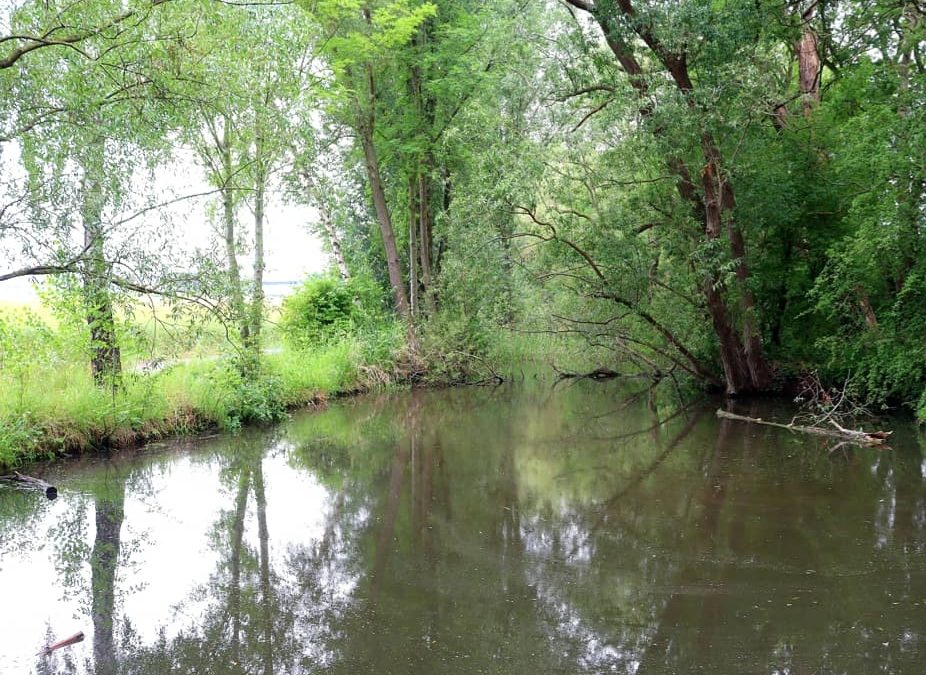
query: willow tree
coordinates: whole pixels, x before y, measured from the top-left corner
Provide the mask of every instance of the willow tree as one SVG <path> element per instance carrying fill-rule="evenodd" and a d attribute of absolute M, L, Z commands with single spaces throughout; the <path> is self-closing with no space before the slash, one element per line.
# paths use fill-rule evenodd
<path fill-rule="evenodd" d="M 84 317 L 89 331 L 91 373 L 97 385 L 117 383 L 121 370 L 121 356 L 117 338 L 111 287 L 119 284 L 148 253 L 130 244 L 132 233 L 118 228 L 131 219 L 124 214 L 142 199 L 133 186 L 135 172 L 157 161 L 170 116 L 164 104 L 175 74 L 172 68 L 172 46 L 178 38 L 178 24 L 152 11 L 167 2 L 142 3 L 129 9 L 122 3 L 88 1 L 60 6 L 27 2 L 13 10 L 11 21 L 15 34 L 4 41 L 14 46 L 3 62 L 18 66 L 2 73 L 7 102 L 15 101 L 18 105 L 4 111 L 3 128 L 11 130 L 5 140 L 18 146 L 28 179 L 22 199 L 32 213 L 27 226 L 12 229 L 52 254 L 54 263 L 22 267 L 21 273 L 76 275 L 80 281 Z M 121 274 L 113 270 L 117 260 Z"/>
<path fill-rule="evenodd" d="M 691 167 L 696 158 L 668 148 L 664 160 L 665 168 L 674 176 L 678 197 L 689 207 L 692 218 L 700 224 L 702 247 L 719 252 L 723 246 L 734 270 L 732 293 L 717 261 L 705 269 L 700 290 L 716 336 L 726 391 L 735 394 L 767 390 L 772 384 L 772 375 L 763 344 L 758 313 L 751 286 L 746 244 L 741 224 L 737 219 L 735 188 L 723 147 L 717 139 L 710 89 L 700 87 L 703 70 L 719 66 L 703 60 L 698 32 L 706 29 L 709 17 L 697 13 L 687 14 L 678 22 L 662 4 L 627 0 L 606 1 L 566 0 L 569 6 L 590 18 L 597 27 L 616 68 L 623 73 L 638 103 L 640 123 L 645 132 L 657 136 L 672 135 L 672 122 L 664 116 L 654 114 L 661 101 L 679 100 L 683 105 L 678 111 L 689 141 L 699 147 L 696 167 Z M 717 84 L 704 76 L 708 86 Z M 661 86 L 663 82 L 671 83 L 671 89 Z M 716 50 L 704 50 L 717 57 Z"/>

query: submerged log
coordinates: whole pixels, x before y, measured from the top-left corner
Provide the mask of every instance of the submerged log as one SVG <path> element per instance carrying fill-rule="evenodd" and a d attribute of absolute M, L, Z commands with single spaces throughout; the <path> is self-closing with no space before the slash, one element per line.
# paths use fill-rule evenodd
<path fill-rule="evenodd" d="M 844 441 L 848 441 L 864 445 L 884 445 L 892 432 L 888 431 L 867 432 L 860 430 L 847 429 L 839 425 L 834 420 L 829 420 L 834 429 L 814 426 L 804 426 L 791 423 L 787 424 L 768 421 L 758 418 L 738 415 L 718 408 L 716 415 L 721 418 L 746 422 L 784 429 L 791 431 L 835 438 Z"/>
<path fill-rule="evenodd" d="M 18 472 L 15 472 L 11 475 L 0 476 L 0 481 L 10 482 L 22 487 L 40 490 L 44 493 L 48 500 L 53 500 L 57 498 L 58 494 L 57 488 L 40 479 L 24 475 Z"/>
<path fill-rule="evenodd" d="M 559 380 L 568 379 L 586 379 L 601 380 L 612 379 L 620 377 L 620 373 L 607 368 L 598 368 L 586 373 L 581 373 L 561 371 L 554 366 L 556 372 Z"/>
<path fill-rule="evenodd" d="M 84 632 L 79 632 L 69 637 L 54 643 L 46 647 L 36 655 L 43 656 L 47 656 L 59 649 L 73 645 L 81 642 L 85 639 Z"/>

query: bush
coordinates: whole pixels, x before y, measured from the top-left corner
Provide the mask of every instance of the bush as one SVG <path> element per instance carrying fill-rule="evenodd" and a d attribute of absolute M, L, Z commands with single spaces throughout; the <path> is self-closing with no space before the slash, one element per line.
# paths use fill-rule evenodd
<path fill-rule="evenodd" d="M 383 320 L 383 294 L 375 283 L 362 277 L 356 277 L 346 280 L 328 275 L 311 277 L 305 281 L 301 288 L 284 300 L 280 325 L 283 336 L 288 344 L 298 349 L 305 349 L 332 342 L 347 335 L 367 330 Z"/>

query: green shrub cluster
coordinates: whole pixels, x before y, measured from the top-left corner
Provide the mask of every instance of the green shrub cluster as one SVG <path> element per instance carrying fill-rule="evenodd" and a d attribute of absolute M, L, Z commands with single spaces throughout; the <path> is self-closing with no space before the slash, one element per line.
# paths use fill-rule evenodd
<path fill-rule="evenodd" d="M 367 332 L 385 320 L 383 296 L 381 289 L 366 277 L 353 277 L 346 280 L 329 274 L 309 277 L 297 291 L 284 300 L 280 322 L 280 329 L 287 344 L 297 349 L 308 349 L 323 344 L 328 344 L 350 335 Z"/>

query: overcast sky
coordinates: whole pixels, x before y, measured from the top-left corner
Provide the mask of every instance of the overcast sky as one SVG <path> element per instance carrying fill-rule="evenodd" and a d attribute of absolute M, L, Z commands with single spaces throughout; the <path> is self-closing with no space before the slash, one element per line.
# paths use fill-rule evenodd
<path fill-rule="evenodd" d="M 310 233 L 308 225 L 317 221 L 318 214 L 314 209 L 304 205 L 286 204 L 281 189 L 277 187 L 269 192 L 265 224 L 265 251 L 266 263 L 265 282 L 297 281 L 312 273 L 322 272 L 330 262 L 320 239 Z M 131 230 L 145 232 L 145 218 L 156 228 L 165 214 L 170 214 L 178 247 L 190 253 L 196 250 L 222 246 L 214 225 L 209 222 L 206 208 L 217 203 L 218 195 L 210 197 L 186 200 L 134 222 Z M 171 165 L 158 170 L 155 181 L 158 191 L 158 201 L 166 201 L 173 197 L 203 193 L 211 190 L 191 152 L 180 150 Z M 19 278 L 0 283 L 0 301 L 29 301 L 35 297 L 31 279 Z M 251 215 L 250 209 L 242 208 L 238 215 L 242 231 L 252 238 Z M 8 167 L 18 160 L 16 148 L 5 143 L 3 164 Z M 240 261 L 244 278 L 251 275 L 251 256 L 242 254 Z M 151 190 L 149 178 L 139 176 L 139 193 Z M 134 240 L 132 245 L 144 248 L 145 240 Z"/>

